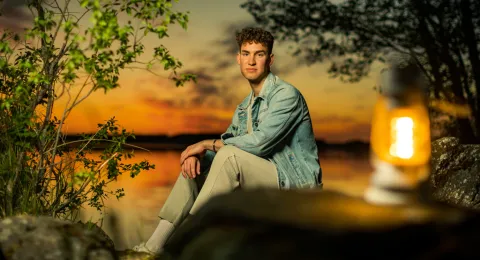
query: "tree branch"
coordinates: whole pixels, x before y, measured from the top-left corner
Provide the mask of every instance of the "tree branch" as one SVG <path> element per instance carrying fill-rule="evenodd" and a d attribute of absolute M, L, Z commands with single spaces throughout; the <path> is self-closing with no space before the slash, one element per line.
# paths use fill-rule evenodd
<path fill-rule="evenodd" d="M 63 19 L 65 23 L 67 20 L 65 16 L 66 11 L 67 12 L 70 1 L 71 0 L 67 0 L 65 4 L 65 6 L 63 12 L 59 5 L 57 1 L 55 0 L 54 1 L 57 7 L 61 14 L 60 21 L 59 21 L 54 34 L 52 38 L 53 44 L 54 44 L 60 29 L 62 24 L 63 24 L 62 21 Z"/>
<path fill-rule="evenodd" d="M 59 146 L 58 147 L 58 143 L 63 124 L 70 111 L 74 106 L 72 105 L 69 109 L 65 109 L 59 124 L 57 127 L 58 127 L 55 139 L 54 146 L 53 144 L 52 158 L 55 158 L 56 154 L 56 151 Z M 82 89 L 87 84 L 85 83 L 89 80 L 90 76 L 85 80 L 84 86 L 83 84 Z M 50 169 L 50 171 L 53 171 L 54 164 L 52 162 Z M 70 97 L 66 105 L 66 107 L 67 107 L 70 101 Z"/>
<path fill-rule="evenodd" d="M 72 203 L 74 197 L 75 199 L 87 186 L 91 181 L 91 179 L 88 179 L 74 195 L 69 198 L 71 199 L 69 199 L 56 208 L 55 208 L 53 212 L 57 212 L 62 210 L 71 203 Z M 96 171 L 99 173 L 106 164 L 118 154 L 119 153 L 114 153 L 111 157 L 101 164 L 99 167 Z"/>

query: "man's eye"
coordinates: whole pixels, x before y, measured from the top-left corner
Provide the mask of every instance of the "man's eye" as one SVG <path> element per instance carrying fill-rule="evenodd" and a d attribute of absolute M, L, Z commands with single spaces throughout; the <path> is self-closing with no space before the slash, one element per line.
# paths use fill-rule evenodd
<path fill-rule="evenodd" d="M 244 53 L 241 55 L 245 56 L 248 56 L 248 53 Z"/>
<path fill-rule="evenodd" d="M 258 54 L 259 57 L 263 57 L 264 55 L 265 54 L 262 53 Z"/>

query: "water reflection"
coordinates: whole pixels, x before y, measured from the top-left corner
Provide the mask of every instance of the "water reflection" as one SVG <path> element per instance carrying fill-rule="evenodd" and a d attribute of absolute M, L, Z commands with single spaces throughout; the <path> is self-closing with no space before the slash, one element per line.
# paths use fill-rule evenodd
<path fill-rule="evenodd" d="M 158 222 L 158 213 L 179 173 L 180 169 L 179 163 L 180 151 L 154 151 L 150 152 L 138 151 L 134 160 L 139 161 L 145 159 L 156 165 L 156 169 L 144 172 L 132 179 L 129 175 L 119 176 L 117 183 L 111 183 L 110 189 L 124 188 L 126 196 L 118 200 L 113 197 L 106 201 L 107 213 L 102 224 L 103 229 L 112 237 L 118 250 L 129 248 L 148 238 L 155 228 Z M 366 154 L 361 155 L 338 151 L 325 151 L 319 154 L 323 173 L 324 188 L 343 192 L 353 196 L 360 196 L 367 184 L 371 169 Z M 97 221 L 102 217 L 95 209 L 87 208 L 81 214 L 81 220 Z M 114 215 L 115 219 L 110 218 Z"/>

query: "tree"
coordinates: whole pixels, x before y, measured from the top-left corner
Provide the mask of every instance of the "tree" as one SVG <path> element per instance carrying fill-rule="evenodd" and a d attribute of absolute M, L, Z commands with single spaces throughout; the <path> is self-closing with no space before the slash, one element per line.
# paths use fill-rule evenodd
<path fill-rule="evenodd" d="M 110 194 L 119 197 L 124 195 L 123 189 L 112 191 L 106 189 L 107 184 L 116 180 L 120 174 L 127 172 L 134 178 L 140 171 L 155 168 L 147 161 L 127 165 L 121 160 L 133 157 L 133 151 L 126 150 L 125 142 L 135 135 L 119 127 L 113 118 L 98 126 L 98 131 L 79 140 L 67 141 L 62 131 L 64 123 L 70 112 L 95 91 L 108 92 L 118 87 L 119 76 L 121 71 L 139 64 L 153 73 L 157 65 L 161 65 L 160 70 L 171 71 L 171 77 L 178 87 L 195 77 L 189 74 L 177 75 L 176 71 L 183 66 L 181 62 L 174 58 L 164 46 L 160 44 L 153 49 L 153 58 L 145 63 L 139 57 L 146 51 L 141 39 L 150 34 L 160 40 L 168 36 L 168 26 L 177 23 L 186 30 L 189 14 L 172 10 L 172 0 L 67 0 L 60 3 L 56 0 L 29 0 L 26 5 L 34 17 L 33 26 L 22 35 L 18 35 L 14 31 L 4 30 L 0 39 L 0 217 L 23 213 L 68 218 L 74 218 L 79 208 L 86 203 L 101 210 L 105 198 Z M 66 98 L 68 102 L 63 114 L 58 118 L 53 115 L 53 108 L 59 98 Z M 92 158 L 91 152 L 101 141 L 105 147 L 98 159 Z M 91 25 L 84 31 L 79 25 L 83 18 L 90 16 Z M 118 18 L 120 14 L 128 18 L 123 22 Z"/>
<path fill-rule="evenodd" d="M 292 42 L 299 46 L 293 54 L 302 56 L 310 63 L 330 61 L 331 65 L 328 73 L 345 81 L 354 82 L 358 81 L 368 74 L 373 62 L 385 62 L 387 56 L 393 52 L 406 56 L 423 70 L 429 83 L 429 92 L 432 99 L 467 105 L 470 110 L 470 118 L 457 118 L 460 137 L 463 142 L 480 142 L 480 58 L 479 50 L 480 28 L 480 2 L 471 0 L 349 0 L 340 1 L 318 0 L 249 0 L 240 5 L 251 13 L 257 22 L 269 29 L 279 39 Z"/>

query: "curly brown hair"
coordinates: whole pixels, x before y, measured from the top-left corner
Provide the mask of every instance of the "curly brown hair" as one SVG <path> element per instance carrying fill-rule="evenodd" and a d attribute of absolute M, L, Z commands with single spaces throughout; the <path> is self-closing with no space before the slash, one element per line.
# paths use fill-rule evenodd
<path fill-rule="evenodd" d="M 236 40 L 240 51 L 242 44 L 247 43 L 260 43 L 266 47 L 269 55 L 272 53 L 274 41 L 273 35 L 269 32 L 260 28 L 248 27 L 247 27 L 236 33 Z"/>

